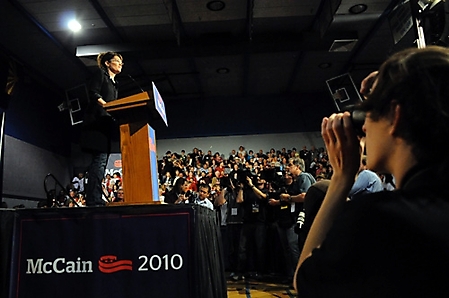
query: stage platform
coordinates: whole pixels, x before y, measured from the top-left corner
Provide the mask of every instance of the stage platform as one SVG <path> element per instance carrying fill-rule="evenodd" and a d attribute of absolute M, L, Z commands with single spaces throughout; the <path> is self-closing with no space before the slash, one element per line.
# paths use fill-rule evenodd
<path fill-rule="evenodd" d="M 0 209 L 1 224 L 0 237 L 0 297 L 34 298 L 63 297 L 67 298 L 92 297 L 109 297 L 113 298 L 134 297 L 183 297 L 202 298 L 227 297 L 220 233 L 215 212 L 204 207 L 191 205 L 134 205 L 101 207 L 37 209 Z"/>

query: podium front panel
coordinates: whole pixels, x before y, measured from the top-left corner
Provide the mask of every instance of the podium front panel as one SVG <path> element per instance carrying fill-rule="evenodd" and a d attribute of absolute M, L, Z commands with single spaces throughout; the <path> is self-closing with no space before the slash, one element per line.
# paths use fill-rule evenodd
<path fill-rule="evenodd" d="M 11 268 L 12 278 L 9 297 L 29 298 L 46 297 L 70 297 L 192 297 L 194 281 L 192 266 L 193 247 L 192 242 L 194 208 L 169 208 L 173 206 L 156 206 L 148 207 L 133 207 L 73 208 L 50 210 L 28 210 L 19 211 L 15 221 L 13 248 L 13 260 Z"/>

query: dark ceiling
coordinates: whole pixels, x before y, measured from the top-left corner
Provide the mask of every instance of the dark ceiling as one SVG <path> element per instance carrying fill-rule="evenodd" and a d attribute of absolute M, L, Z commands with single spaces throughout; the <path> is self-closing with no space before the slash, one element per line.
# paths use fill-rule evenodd
<path fill-rule="evenodd" d="M 357 85 L 366 74 L 377 68 L 386 57 L 401 47 L 413 46 L 414 34 L 412 29 L 396 44 L 393 36 L 400 18 L 408 20 L 393 10 L 400 1 L 378 0 L 239 0 L 208 1 L 204 0 L 4 0 L 0 3 L 2 28 L 0 35 L 0 47 L 48 84 L 61 91 L 83 84 L 95 65 L 94 58 L 99 51 L 115 50 L 123 54 L 125 64 L 120 81 L 121 95 L 126 96 L 140 91 L 138 85 L 145 89 L 149 89 L 153 80 L 166 103 L 178 101 L 187 102 L 196 100 L 217 101 L 228 98 L 242 98 L 262 96 L 297 96 L 304 93 L 310 94 L 327 92 L 325 80 L 349 72 Z M 83 29 L 75 34 L 66 27 L 70 17 L 77 17 Z M 351 13 L 350 9 L 362 8 L 365 4 L 367 10 L 361 13 Z M 133 76 L 135 83 L 127 75 Z"/>

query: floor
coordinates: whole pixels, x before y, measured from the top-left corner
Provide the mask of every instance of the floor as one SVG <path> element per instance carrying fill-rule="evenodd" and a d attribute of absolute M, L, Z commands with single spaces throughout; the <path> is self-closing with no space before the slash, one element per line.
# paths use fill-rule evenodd
<path fill-rule="evenodd" d="M 296 297 L 296 291 L 287 284 L 267 282 L 266 281 L 244 280 L 242 281 L 227 281 L 227 288 L 228 298 L 244 297 L 249 298 L 278 297 L 284 297 L 288 298 L 292 297 Z"/>

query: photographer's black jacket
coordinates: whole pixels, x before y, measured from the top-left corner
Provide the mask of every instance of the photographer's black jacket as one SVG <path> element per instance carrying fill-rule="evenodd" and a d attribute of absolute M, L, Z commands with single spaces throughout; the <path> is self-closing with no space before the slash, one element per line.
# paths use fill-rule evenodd
<path fill-rule="evenodd" d="M 435 176 L 436 170 L 414 168 L 405 176 L 402 189 L 368 194 L 356 201 L 349 201 L 333 225 L 319 249 L 315 249 L 310 257 L 304 261 L 297 275 L 298 297 L 449 297 L 449 190 L 446 177 Z"/>
<path fill-rule="evenodd" d="M 244 210 L 243 221 L 245 223 L 266 223 L 266 212 L 268 204 L 267 203 L 267 199 L 261 199 L 255 194 L 253 189 L 248 187 L 247 189 L 245 186 L 244 193 L 244 200 L 242 204 Z M 260 190 L 267 195 L 268 191 L 265 189 Z M 255 209 L 258 208 L 258 211 Z"/>

